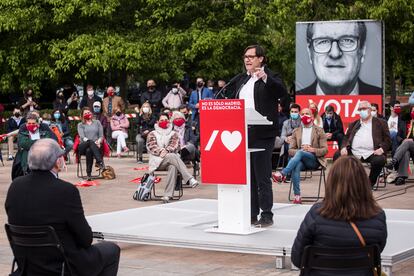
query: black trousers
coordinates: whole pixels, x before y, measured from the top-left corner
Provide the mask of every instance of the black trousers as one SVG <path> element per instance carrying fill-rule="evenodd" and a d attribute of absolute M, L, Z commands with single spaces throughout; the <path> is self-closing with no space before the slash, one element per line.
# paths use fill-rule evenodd
<path fill-rule="evenodd" d="M 88 140 L 88 141 L 80 143 L 78 147 L 78 151 L 79 155 L 85 155 L 86 157 L 86 171 L 88 175 L 90 175 L 92 171 L 93 162 L 93 158 L 95 158 L 97 163 L 103 163 L 101 151 L 95 143 L 94 141 Z"/>
<path fill-rule="evenodd" d="M 105 241 L 92 245 L 92 246 L 96 247 L 99 251 L 101 255 L 103 264 L 103 270 L 98 274 L 101 276 L 116 276 L 118 271 L 119 262 L 120 256 L 120 250 L 119 246 L 114 243 L 110 242 L 106 242 Z"/>
<path fill-rule="evenodd" d="M 272 170 L 272 153 L 274 146 L 275 138 L 268 138 L 266 139 L 253 139 L 249 141 L 249 148 L 255 148 L 266 149 L 263 151 L 251 153 L 251 165 L 250 163 L 251 171 L 251 216 L 256 218 L 262 209 L 261 217 L 273 218 L 272 208 L 273 204 L 273 196 L 271 176 Z"/>
<path fill-rule="evenodd" d="M 342 133 L 336 133 L 334 134 L 333 134 L 331 139 L 328 139 L 328 141 L 337 141 L 338 145 L 338 148 L 341 148 L 342 144 L 342 143 L 344 136 Z"/>
<path fill-rule="evenodd" d="M 384 155 L 375 155 L 373 154 L 366 159 L 361 158 L 361 162 L 370 163 L 371 168 L 370 172 L 369 177 L 371 184 L 371 185 L 375 185 L 377 181 L 377 179 L 386 163 L 386 156 Z M 339 150 L 334 153 L 333 161 L 334 161 L 340 157 L 341 155 L 340 150 Z M 353 155 L 351 150 L 349 148 L 348 151 L 348 155 Z"/>

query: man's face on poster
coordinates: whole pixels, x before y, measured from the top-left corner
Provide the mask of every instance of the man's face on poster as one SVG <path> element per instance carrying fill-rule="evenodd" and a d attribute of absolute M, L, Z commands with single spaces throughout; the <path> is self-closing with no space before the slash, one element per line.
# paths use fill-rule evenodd
<path fill-rule="evenodd" d="M 308 49 L 310 60 L 319 84 L 325 94 L 336 94 L 343 93 L 352 89 L 356 84 L 361 66 L 364 60 L 365 48 L 365 41 L 361 41 L 359 28 L 357 23 L 324 23 L 320 24 L 313 24 L 312 29 L 312 35 L 308 41 Z"/>

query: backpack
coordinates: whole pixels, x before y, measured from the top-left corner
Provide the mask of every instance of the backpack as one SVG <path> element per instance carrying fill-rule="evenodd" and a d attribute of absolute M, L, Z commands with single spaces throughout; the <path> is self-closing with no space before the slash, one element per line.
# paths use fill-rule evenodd
<path fill-rule="evenodd" d="M 152 174 L 147 173 L 141 178 L 141 182 L 138 186 L 137 189 L 134 194 L 133 197 L 134 200 L 145 201 L 149 200 L 151 196 L 151 191 L 155 182 L 155 178 L 157 178 Z"/>

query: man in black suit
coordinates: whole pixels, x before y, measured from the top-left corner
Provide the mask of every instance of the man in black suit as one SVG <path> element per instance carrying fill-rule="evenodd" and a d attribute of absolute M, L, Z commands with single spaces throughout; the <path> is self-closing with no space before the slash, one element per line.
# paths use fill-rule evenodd
<path fill-rule="evenodd" d="M 297 95 L 357 95 L 382 94 L 382 89 L 364 82 L 359 77 L 361 66 L 364 61 L 366 49 L 366 36 L 367 30 L 364 22 L 324 22 L 322 23 L 309 23 L 307 27 L 307 48 L 309 56 L 314 72 L 316 76 L 316 80 L 309 86 L 297 92 Z"/>
<path fill-rule="evenodd" d="M 35 142 L 29 151 L 28 162 L 31 171 L 28 175 L 16 178 L 11 184 L 7 196 L 5 205 L 9 224 L 23 226 L 50 225 L 54 227 L 60 240 L 63 244 L 70 268 L 75 275 L 117 275 L 120 253 L 120 249 L 115 243 L 105 242 L 92 245 L 92 231 L 85 218 L 79 192 L 75 186 L 58 178 L 58 173 L 64 165 L 64 152 L 53 139 L 45 138 Z M 31 264 L 28 268 L 28 275 L 59 275 L 60 265 L 55 256 L 49 253 L 49 249 L 34 249 L 28 253 L 34 258 L 28 260 Z M 22 264 L 18 262 L 20 270 Z"/>
<path fill-rule="evenodd" d="M 260 148 L 265 150 L 251 154 L 251 222 L 262 227 L 273 225 L 273 214 L 271 210 L 273 205 L 273 197 L 271 177 L 272 167 L 272 154 L 275 138 L 278 134 L 278 112 L 277 108 L 278 100 L 288 94 L 282 80 L 268 69 L 265 65 L 266 61 L 265 51 L 260 45 L 251 45 L 246 48 L 243 55 L 246 73 L 241 73 L 232 80 L 233 84 L 230 83 L 229 90 L 235 92 L 231 98 L 239 98 L 245 100 L 245 108 L 252 108 L 254 109 L 273 123 L 272 125 L 263 125 L 249 126 L 248 133 L 249 148 Z M 256 221 L 261 208 L 260 221 Z"/>

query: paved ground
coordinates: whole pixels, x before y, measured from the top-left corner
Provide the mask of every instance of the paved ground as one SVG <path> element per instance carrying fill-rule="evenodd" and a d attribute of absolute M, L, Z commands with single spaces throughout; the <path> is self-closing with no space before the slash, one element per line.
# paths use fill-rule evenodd
<path fill-rule="evenodd" d="M 257 255 L 218 252 L 155 246 L 119 244 L 122 248 L 119 275 L 264 275 L 298 275 L 299 273 L 290 269 L 276 270 L 274 257 Z M 101 185 L 96 187 L 80 188 L 81 195 L 86 215 L 90 215 L 157 204 L 162 204 L 154 201 L 146 202 L 139 202 L 132 200 L 132 195 L 136 187 L 130 180 L 142 175 L 144 171 L 135 171 L 134 168 L 145 166 L 136 164 L 135 159 L 131 157 L 127 157 L 120 159 L 112 158 L 105 163 L 114 167 L 118 177 L 112 181 L 99 180 Z M 414 189 L 408 189 L 406 193 L 398 196 L 378 201 L 383 208 L 414 209 Z M 11 267 L 12 256 L 3 227 L 0 227 L 0 275 L 7 275 Z M 182 200 L 194 198 L 217 198 L 216 186 L 202 186 L 195 189 L 185 189 Z M 0 206 L 4 206 L 5 197 L 10 183 L 10 176 L 11 162 L 5 161 L 5 167 L 0 166 Z M 289 184 L 274 184 L 274 190 L 275 202 L 287 203 Z M 408 261 L 396 266 L 394 270 L 394 275 L 413 275 L 414 261 Z M 60 177 L 72 183 L 80 182 L 76 175 L 76 165 L 70 164 L 67 172 L 60 173 Z M 303 195 L 313 191 L 317 184 L 318 177 L 314 176 L 311 180 L 306 180 L 302 185 Z M 390 185 L 384 190 L 374 192 L 377 198 L 387 192 L 395 191 L 401 188 Z M 0 224 L 4 225 L 7 220 L 4 208 L 0 207 Z"/>

